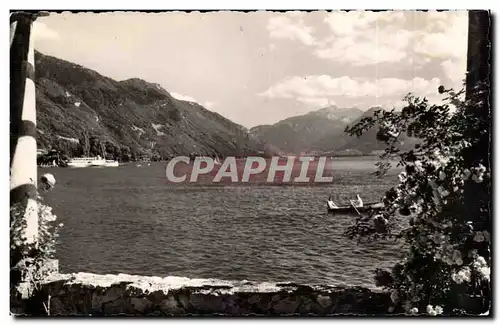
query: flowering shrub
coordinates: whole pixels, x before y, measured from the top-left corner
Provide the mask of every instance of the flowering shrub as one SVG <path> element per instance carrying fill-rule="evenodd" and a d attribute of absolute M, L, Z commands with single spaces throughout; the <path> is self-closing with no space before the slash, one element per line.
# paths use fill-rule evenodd
<path fill-rule="evenodd" d="M 384 208 L 378 215 L 360 217 L 346 232 L 347 237 L 360 239 L 393 238 L 405 241 L 406 250 L 403 259 L 389 272 L 377 268 L 375 275 L 376 284 L 391 290 L 391 298 L 395 306 L 402 307 L 407 313 L 436 315 L 445 314 L 458 314 L 465 312 L 459 308 L 465 304 L 477 311 L 483 312 L 489 309 L 491 291 L 490 280 L 491 252 L 491 171 L 489 159 L 489 150 L 491 122 L 490 113 L 479 112 L 482 106 L 480 99 L 485 85 L 479 85 L 465 101 L 462 91 L 457 92 L 439 87 L 439 92 L 448 95 L 441 105 L 430 105 L 426 99 L 409 95 L 405 97 L 407 105 L 401 112 L 380 110 L 345 131 L 358 136 L 372 127 L 378 127 L 377 139 L 388 145 L 378 165 L 378 175 L 384 175 L 390 165 L 387 159 L 396 157 L 403 170 L 399 176 L 399 183 L 387 191 L 383 200 Z M 411 150 L 402 152 L 398 144 L 402 134 L 422 140 Z"/>
<path fill-rule="evenodd" d="M 38 239 L 35 244 L 27 245 L 25 236 L 26 224 L 24 216 L 25 210 L 24 206 L 20 203 L 12 205 L 10 209 L 10 254 L 11 276 L 11 298 L 18 299 L 27 299 L 33 296 L 35 292 L 39 289 L 39 284 L 48 274 L 51 270 L 46 266 L 54 257 L 59 230 L 63 225 L 62 223 L 56 224 L 57 217 L 52 213 L 51 208 L 43 204 L 41 197 L 38 197 Z"/>

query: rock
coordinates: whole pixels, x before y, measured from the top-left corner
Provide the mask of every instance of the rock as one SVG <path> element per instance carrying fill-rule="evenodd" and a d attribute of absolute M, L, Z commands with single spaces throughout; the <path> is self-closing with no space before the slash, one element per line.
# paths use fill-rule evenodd
<path fill-rule="evenodd" d="M 130 298 L 130 300 L 131 303 L 134 308 L 135 311 L 141 314 L 145 313 L 151 308 L 152 304 L 147 298 L 139 298 L 134 297 Z"/>
<path fill-rule="evenodd" d="M 179 305 L 179 304 L 173 295 L 168 295 L 158 303 L 160 311 L 168 315 L 181 315 L 185 314 L 185 309 Z"/>
<path fill-rule="evenodd" d="M 331 306 L 332 302 L 329 296 L 325 295 L 318 295 L 316 299 L 318 303 L 321 307 L 326 309 L 327 308 Z"/>
<path fill-rule="evenodd" d="M 282 314 L 280 315 L 292 314 L 296 313 L 299 305 L 301 301 L 300 297 L 299 297 L 291 295 L 283 298 L 277 301 L 277 303 L 273 304 L 272 308 L 274 314 Z"/>

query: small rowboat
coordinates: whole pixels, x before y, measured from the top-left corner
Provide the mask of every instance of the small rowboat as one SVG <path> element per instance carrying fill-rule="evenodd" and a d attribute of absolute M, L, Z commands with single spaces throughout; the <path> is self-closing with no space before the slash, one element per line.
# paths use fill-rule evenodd
<path fill-rule="evenodd" d="M 358 206 L 351 204 L 352 205 L 337 206 L 330 198 L 327 202 L 327 206 L 328 212 L 333 213 L 341 213 L 354 214 L 358 214 L 358 212 L 363 212 L 374 211 L 382 209 L 385 205 L 382 203 L 372 203 L 364 204 L 360 206 L 358 204 Z"/>

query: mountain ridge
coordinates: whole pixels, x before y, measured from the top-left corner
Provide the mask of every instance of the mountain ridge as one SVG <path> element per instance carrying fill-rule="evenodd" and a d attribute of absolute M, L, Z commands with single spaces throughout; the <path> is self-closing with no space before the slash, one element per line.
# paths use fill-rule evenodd
<path fill-rule="evenodd" d="M 133 158 L 143 155 L 151 156 L 156 154 L 162 156 L 197 154 L 202 155 L 241 155 L 256 154 L 263 149 L 263 145 L 251 137 L 246 128 L 233 122 L 219 114 L 206 109 L 200 104 L 176 99 L 166 90 L 156 83 L 151 83 L 139 78 L 134 78 L 118 81 L 102 75 L 95 71 L 74 63 L 43 54 L 36 50 L 35 55 L 36 77 L 36 91 L 38 143 L 41 148 L 53 148 L 67 152 L 71 155 L 83 155 L 82 138 L 86 133 L 104 143 L 107 155 L 116 156 L 124 152 Z"/>
<path fill-rule="evenodd" d="M 364 111 L 357 108 L 339 108 L 335 106 L 329 106 L 301 115 L 287 118 L 272 125 L 261 125 L 250 129 L 250 133 L 258 139 L 276 147 L 280 150 L 289 153 L 311 152 L 335 155 L 368 155 L 377 154 L 386 148 L 386 144 L 377 140 L 376 134 L 379 128 L 375 126 L 359 137 L 348 135 L 345 131 L 345 127 L 354 125 L 365 117 L 371 117 L 376 110 L 385 110 L 380 106 L 374 106 Z M 401 148 L 407 149 L 413 146 L 418 141 L 401 134 Z M 313 135 L 309 134 L 303 130 L 304 123 L 315 124 L 310 128 L 318 133 Z"/>
<path fill-rule="evenodd" d="M 271 125 L 261 125 L 250 128 L 249 132 L 257 139 L 263 142 L 274 146 L 285 152 L 293 153 L 297 153 L 305 151 L 316 150 L 314 144 L 321 139 L 326 137 L 333 136 L 343 131 L 346 125 L 363 113 L 358 108 L 342 108 L 332 105 L 300 115 L 287 118 Z"/>

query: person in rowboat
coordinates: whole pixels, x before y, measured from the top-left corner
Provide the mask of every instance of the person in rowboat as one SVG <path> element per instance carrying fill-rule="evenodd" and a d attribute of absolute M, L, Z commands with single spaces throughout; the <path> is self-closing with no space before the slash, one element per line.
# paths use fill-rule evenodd
<path fill-rule="evenodd" d="M 339 207 L 332 201 L 331 196 L 331 194 L 328 199 L 327 204 L 330 209 L 335 209 Z"/>
<path fill-rule="evenodd" d="M 358 208 L 363 207 L 363 202 L 360 196 L 359 195 L 358 193 L 357 195 L 357 201 L 353 200 L 350 200 L 350 202 L 354 207 Z"/>

